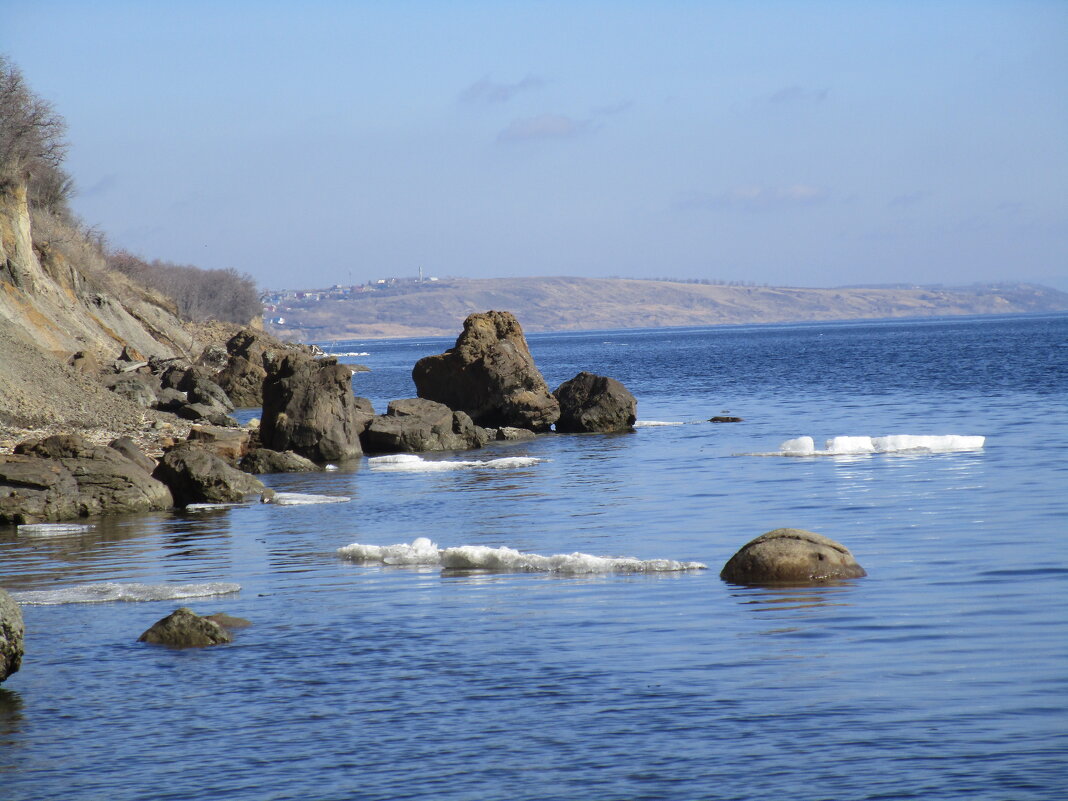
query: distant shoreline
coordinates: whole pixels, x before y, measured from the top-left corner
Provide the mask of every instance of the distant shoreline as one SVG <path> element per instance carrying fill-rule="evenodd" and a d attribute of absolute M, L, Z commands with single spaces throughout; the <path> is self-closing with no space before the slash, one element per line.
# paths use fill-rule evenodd
<path fill-rule="evenodd" d="M 468 313 L 504 309 L 515 314 L 527 333 L 556 333 L 632 329 L 689 328 L 706 326 L 843 322 L 1068 312 L 1068 293 L 1031 284 L 1002 284 L 952 288 L 936 287 L 863 287 L 820 289 L 711 285 L 626 279 L 553 278 L 467 279 L 401 285 L 384 290 L 347 293 L 339 286 L 332 290 L 291 292 L 292 297 L 279 297 L 265 312 L 265 327 L 273 335 L 289 341 L 315 342 L 457 336 Z"/>

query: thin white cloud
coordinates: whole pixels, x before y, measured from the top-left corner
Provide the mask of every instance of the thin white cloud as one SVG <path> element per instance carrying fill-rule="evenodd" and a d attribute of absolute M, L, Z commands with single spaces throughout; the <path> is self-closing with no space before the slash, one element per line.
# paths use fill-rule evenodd
<path fill-rule="evenodd" d="M 537 116 L 513 120 L 509 125 L 498 134 L 497 140 L 502 143 L 538 140 L 569 138 L 575 136 L 588 128 L 588 122 L 557 114 L 542 114 Z"/>
<path fill-rule="evenodd" d="M 769 186 L 757 184 L 748 184 L 735 186 L 717 194 L 701 193 L 692 193 L 684 197 L 677 203 L 678 207 L 686 209 L 729 209 L 762 210 L 815 205 L 827 201 L 829 194 L 823 187 L 807 184 L 794 184 L 782 186 Z"/>
<path fill-rule="evenodd" d="M 529 75 L 516 83 L 500 83 L 492 81 L 488 78 L 481 79 L 472 84 L 461 93 L 459 98 L 462 103 L 492 105 L 506 103 L 519 93 L 541 88 L 546 82 L 538 76 Z"/>

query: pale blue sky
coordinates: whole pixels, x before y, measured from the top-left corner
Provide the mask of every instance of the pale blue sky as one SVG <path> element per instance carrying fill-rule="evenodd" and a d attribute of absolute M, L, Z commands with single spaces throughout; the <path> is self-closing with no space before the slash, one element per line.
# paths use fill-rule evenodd
<path fill-rule="evenodd" d="M 75 209 L 116 244 L 151 258 L 250 272 L 265 287 L 311 287 L 417 273 L 474 277 L 548 275 L 704 278 L 808 286 L 860 283 L 1028 280 L 1068 288 L 1068 2 L 670 2 L 196 2 L 0 0 L 0 49 L 21 67 L 31 85 L 68 119 L 72 146 L 67 164 L 81 188 Z"/>

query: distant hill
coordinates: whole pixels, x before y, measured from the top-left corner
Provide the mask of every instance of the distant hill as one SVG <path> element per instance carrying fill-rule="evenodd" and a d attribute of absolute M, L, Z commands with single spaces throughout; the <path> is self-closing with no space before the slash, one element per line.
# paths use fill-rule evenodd
<path fill-rule="evenodd" d="M 561 277 L 468 279 L 400 283 L 382 289 L 344 294 L 342 290 L 310 290 L 281 297 L 266 317 L 283 318 L 284 322 L 267 324 L 270 332 L 284 339 L 311 341 L 457 334 L 467 314 L 494 309 L 513 312 L 527 332 L 711 325 L 881 318 L 1047 312 L 1068 310 L 1068 293 L 1037 285 L 1021 284 L 976 285 L 967 287 L 846 287 L 827 289 L 714 285 L 666 281 Z"/>

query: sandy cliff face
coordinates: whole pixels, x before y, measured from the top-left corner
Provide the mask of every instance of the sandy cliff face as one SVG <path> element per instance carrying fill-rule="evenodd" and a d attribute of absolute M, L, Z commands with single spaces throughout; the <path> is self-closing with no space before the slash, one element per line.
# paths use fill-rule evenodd
<path fill-rule="evenodd" d="M 145 411 L 103 388 L 94 377 L 83 375 L 66 366 L 71 355 L 81 350 L 92 354 L 102 365 L 113 361 L 126 346 L 141 357 L 197 357 L 203 347 L 165 307 L 165 301 L 152 297 L 147 291 L 106 270 L 101 253 L 75 231 L 45 215 L 38 217 L 29 210 L 24 186 L 0 186 L 0 429 L 55 426 L 64 428 L 126 430 L 144 423 Z"/>
<path fill-rule="evenodd" d="M 126 345 L 145 356 L 172 357 L 197 346 L 178 320 L 146 293 L 113 274 L 107 274 L 101 255 L 85 243 L 73 229 L 47 220 L 35 228 L 23 186 L 0 188 L 0 323 L 21 334 L 21 338 L 64 359 L 76 351 L 89 351 L 105 362 L 116 357 Z"/>

